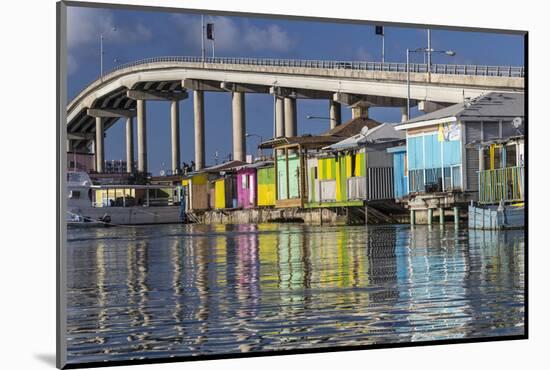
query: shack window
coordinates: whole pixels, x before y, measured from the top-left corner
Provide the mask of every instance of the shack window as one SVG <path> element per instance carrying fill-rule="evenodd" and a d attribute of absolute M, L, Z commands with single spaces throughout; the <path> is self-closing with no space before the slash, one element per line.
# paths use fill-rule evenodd
<path fill-rule="evenodd" d="M 356 155 L 352 154 L 351 157 L 351 176 L 354 177 L 356 173 Z"/>
<path fill-rule="evenodd" d="M 80 197 L 80 191 L 72 190 L 71 192 L 70 190 L 69 198 L 74 199 L 79 199 Z"/>
<path fill-rule="evenodd" d="M 494 144 L 492 144 L 485 150 L 484 157 L 484 167 L 486 170 L 495 169 L 501 168 L 501 164 L 503 163 L 502 158 L 502 146 Z"/>
<path fill-rule="evenodd" d="M 248 176 L 245 174 L 243 174 L 241 178 L 242 179 L 241 183 L 242 185 L 241 184 L 242 189 L 248 189 Z"/>
<path fill-rule="evenodd" d="M 516 167 L 517 165 L 517 154 L 516 145 L 514 144 L 512 145 L 508 145 L 507 144 L 505 153 L 506 159 L 505 157 L 506 163 L 506 167 Z"/>
<path fill-rule="evenodd" d="M 502 155 L 503 153 L 502 146 L 495 146 L 494 149 L 494 164 L 492 168 L 495 169 L 501 168 L 502 166 Z"/>

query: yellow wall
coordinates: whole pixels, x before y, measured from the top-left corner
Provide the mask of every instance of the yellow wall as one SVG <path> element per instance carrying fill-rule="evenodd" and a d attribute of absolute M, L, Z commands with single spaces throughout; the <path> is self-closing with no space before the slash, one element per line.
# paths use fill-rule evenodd
<path fill-rule="evenodd" d="M 224 179 L 220 179 L 215 181 L 215 204 L 214 204 L 216 209 L 221 209 L 226 208 L 225 191 L 225 183 Z"/>
<path fill-rule="evenodd" d="M 273 184 L 258 184 L 258 206 L 266 206 L 275 205 L 275 185 Z"/>
<path fill-rule="evenodd" d="M 207 174 L 197 174 L 192 177 L 192 183 L 195 185 L 206 185 L 207 183 Z"/>

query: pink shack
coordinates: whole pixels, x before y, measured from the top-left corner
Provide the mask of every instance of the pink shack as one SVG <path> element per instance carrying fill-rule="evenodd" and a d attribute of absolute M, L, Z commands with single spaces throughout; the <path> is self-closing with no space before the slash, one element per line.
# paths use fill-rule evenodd
<path fill-rule="evenodd" d="M 247 209 L 250 208 L 254 208 L 258 206 L 258 178 L 257 174 L 259 169 L 273 166 L 273 162 L 269 161 L 261 161 L 239 167 L 236 173 L 237 177 L 237 208 Z"/>

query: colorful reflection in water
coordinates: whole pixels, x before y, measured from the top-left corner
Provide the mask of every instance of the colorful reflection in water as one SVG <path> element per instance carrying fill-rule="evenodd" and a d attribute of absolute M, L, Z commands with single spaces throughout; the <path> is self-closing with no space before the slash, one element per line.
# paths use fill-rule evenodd
<path fill-rule="evenodd" d="M 70 363 L 216 354 L 404 342 L 524 334 L 524 231 L 490 232 L 407 226 L 354 227 L 348 226 L 321 227 L 285 224 L 258 225 L 182 225 L 78 230 L 70 230 L 68 253 L 68 354 Z"/>

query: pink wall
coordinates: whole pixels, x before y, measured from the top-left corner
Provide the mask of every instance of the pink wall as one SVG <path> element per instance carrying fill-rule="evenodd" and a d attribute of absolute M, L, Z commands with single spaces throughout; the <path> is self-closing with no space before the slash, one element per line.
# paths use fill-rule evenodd
<path fill-rule="evenodd" d="M 252 208 L 256 206 L 257 200 L 256 192 L 257 190 L 257 186 L 256 169 L 252 168 L 245 168 L 237 171 L 237 186 L 238 208 Z"/>

